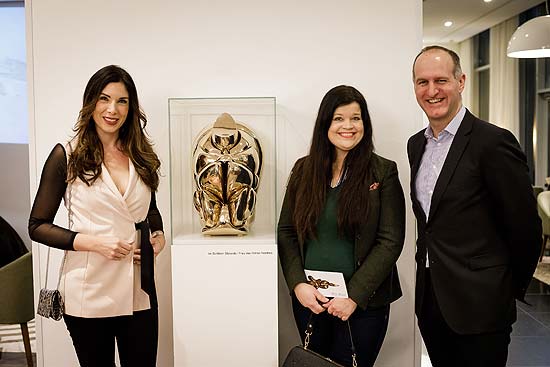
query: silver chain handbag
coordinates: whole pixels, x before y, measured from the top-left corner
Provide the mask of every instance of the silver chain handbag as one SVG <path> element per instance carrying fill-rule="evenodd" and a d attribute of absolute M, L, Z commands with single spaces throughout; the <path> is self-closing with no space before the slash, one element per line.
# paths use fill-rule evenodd
<path fill-rule="evenodd" d="M 59 276 L 56 288 L 54 289 L 47 289 L 47 282 L 49 266 L 50 248 L 48 246 L 45 282 L 45 287 L 40 290 L 37 310 L 37 314 L 43 317 L 52 319 L 58 321 L 63 317 L 64 311 L 64 302 L 60 291 L 58 290 L 60 282 L 63 267 L 65 260 L 66 254 L 64 254 L 61 267 L 59 271 Z"/>
<path fill-rule="evenodd" d="M 37 314 L 43 317 L 52 319 L 58 321 L 62 319 L 65 310 L 65 306 L 63 298 L 59 289 L 63 268 L 67 257 L 67 253 L 65 250 L 59 271 L 58 281 L 55 289 L 47 289 L 47 283 L 49 270 L 50 254 L 50 247 L 48 246 L 45 281 L 44 287 L 40 290 L 37 310 Z M 68 220 L 69 228 L 73 227 L 71 212 L 71 184 L 68 184 L 67 188 L 68 192 Z M 73 150 L 69 142 L 66 147 L 71 151 Z M 68 160 L 68 154 L 66 153 L 67 162 Z"/>

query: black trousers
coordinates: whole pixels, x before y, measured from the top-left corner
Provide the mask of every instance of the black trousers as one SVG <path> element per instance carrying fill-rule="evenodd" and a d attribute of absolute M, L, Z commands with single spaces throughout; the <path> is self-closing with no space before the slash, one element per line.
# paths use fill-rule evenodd
<path fill-rule="evenodd" d="M 108 367 L 115 366 L 115 339 L 117 345 L 121 367 L 156 367 L 156 362 L 158 338 L 158 311 L 156 307 L 145 311 L 136 311 L 133 315 L 101 318 L 86 318 L 64 315 L 64 319 L 72 340 L 81 367 Z"/>
<path fill-rule="evenodd" d="M 508 346 L 510 342 L 511 326 L 505 329 L 489 333 L 461 335 L 453 331 L 442 316 L 432 285 L 428 268 L 425 275 L 424 294 L 422 308 L 418 317 L 418 324 L 433 367 L 505 367 L 508 353 Z"/>
<path fill-rule="evenodd" d="M 349 319 L 352 334 L 357 356 L 358 367 L 368 367 L 373 366 L 380 350 L 387 330 L 389 319 L 389 305 L 379 308 L 363 310 L 358 307 Z M 308 348 L 345 366 L 352 366 L 351 345 L 347 323 L 325 312 L 312 316 L 313 329 Z M 305 338 L 305 331 L 312 312 L 301 305 L 294 295 L 292 301 L 295 320 L 303 343 Z"/>

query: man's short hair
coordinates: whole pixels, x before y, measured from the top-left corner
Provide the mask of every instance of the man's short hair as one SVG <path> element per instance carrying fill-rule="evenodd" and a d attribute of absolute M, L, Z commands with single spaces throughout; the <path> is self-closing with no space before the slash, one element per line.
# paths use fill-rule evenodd
<path fill-rule="evenodd" d="M 417 55 L 414 60 L 413 65 L 413 80 L 414 78 L 414 67 L 417 60 L 421 55 L 429 51 L 434 50 L 440 50 L 445 52 L 450 55 L 454 65 L 453 73 L 456 79 L 459 79 L 462 74 L 462 71 L 460 63 L 460 58 L 457 53 L 449 49 L 442 46 L 436 45 L 430 45 L 432 46 L 427 46 L 422 49 Z"/>

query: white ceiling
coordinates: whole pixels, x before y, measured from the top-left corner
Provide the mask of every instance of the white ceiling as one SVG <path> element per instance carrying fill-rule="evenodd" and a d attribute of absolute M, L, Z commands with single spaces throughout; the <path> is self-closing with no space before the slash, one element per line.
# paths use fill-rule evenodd
<path fill-rule="evenodd" d="M 486 3 L 482 0 L 423 0 L 423 40 L 424 44 L 456 42 L 460 42 L 503 21 L 512 17 L 534 6 L 544 2 L 544 0 L 496 0 Z M 450 28 L 444 27 L 443 23 L 448 20 L 452 21 L 453 25 Z"/>

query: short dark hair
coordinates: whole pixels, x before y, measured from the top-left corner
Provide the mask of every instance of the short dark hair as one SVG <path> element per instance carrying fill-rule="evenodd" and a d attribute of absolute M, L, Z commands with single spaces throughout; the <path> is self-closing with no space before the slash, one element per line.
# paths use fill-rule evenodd
<path fill-rule="evenodd" d="M 413 62 L 413 66 L 412 70 L 413 76 L 413 80 L 415 75 L 414 71 L 414 67 L 417 60 L 421 55 L 429 51 L 434 50 L 439 50 L 447 53 L 451 57 L 454 66 L 453 73 L 456 79 L 459 79 L 463 72 L 461 66 L 460 62 L 460 58 L 457 53 L 449 49 L 442 46 L 436 45 L 431 45 L 423 48 L 416 56 Z"/>

